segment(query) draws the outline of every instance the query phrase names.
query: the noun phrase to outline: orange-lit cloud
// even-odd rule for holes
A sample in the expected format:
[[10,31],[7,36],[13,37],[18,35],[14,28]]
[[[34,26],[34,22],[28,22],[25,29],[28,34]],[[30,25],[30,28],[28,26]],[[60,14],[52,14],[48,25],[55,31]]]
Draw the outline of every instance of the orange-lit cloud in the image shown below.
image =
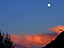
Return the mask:
[[[45,46],[46,44],[48,44],[50,41],[54,40],[56,38],[57,34],[61,33],[62,31],[60,31],[60,29],[62,30],[62,29],[64,30],[64,26],[62,26],[60,25],[60,26],[52,27],[52,28],[50,28],[51,31],[56,32],[56,33],[40,34],[39,36],[38,34],[26,35],[26,34],[23,34],[23,36],[22,35],[13,35],[12,33],[11,37],[13,40],[14,43],[23,46],[32,48],[31,47],[34,48],[34,46],[39,46],[39,47]],[[23,48],[23,47],[16,47],[16,48]],[[57,33],[57,34],[56,33]]]
[[56,35],[51,36],[53,35],[49,34],[45,34],[41,35],[33,34],[31,35],[26,35],[22,36],[16,35],[11,35],[12,38],[14,43],[26,46],[27,47],[40,46],[40,47],[45,45],[49,43],[54,37],[52,37]]
[[61,26],[58,26],[50,28],[50,30],[59,34],[60,33],[63,31],[64,31],[64,26],[60,25]]

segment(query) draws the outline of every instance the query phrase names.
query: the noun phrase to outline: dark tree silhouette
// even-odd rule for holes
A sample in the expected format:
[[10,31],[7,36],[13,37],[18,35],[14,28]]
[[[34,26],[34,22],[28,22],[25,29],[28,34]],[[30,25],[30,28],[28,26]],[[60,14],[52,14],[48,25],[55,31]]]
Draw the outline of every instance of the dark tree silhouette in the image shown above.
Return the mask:
[[41,48],[64,48],[64,31],[61,33],[60,33],[54,41],[50,41],[52,42],[48,44],[44,47]]
[[4,31],[2,34],[0,30],[0,32],[0,48],[14,48],[16,46],[12,44],[14,43],[11,41],[10,35],[6,34],[4,34]]

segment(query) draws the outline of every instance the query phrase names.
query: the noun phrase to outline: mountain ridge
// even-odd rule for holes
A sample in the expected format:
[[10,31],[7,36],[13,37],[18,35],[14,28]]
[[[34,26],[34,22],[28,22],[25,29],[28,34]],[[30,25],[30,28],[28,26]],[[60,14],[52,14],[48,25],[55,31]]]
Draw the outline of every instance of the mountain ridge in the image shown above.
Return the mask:
[[44,47],[41,48],[64,48],[64,31],[60,33],[55,40],[52,41]]

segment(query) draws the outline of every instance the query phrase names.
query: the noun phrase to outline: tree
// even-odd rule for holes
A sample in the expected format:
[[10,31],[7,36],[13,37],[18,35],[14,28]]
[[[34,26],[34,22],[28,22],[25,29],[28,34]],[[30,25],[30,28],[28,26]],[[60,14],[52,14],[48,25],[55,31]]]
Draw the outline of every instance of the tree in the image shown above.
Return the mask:
[[0,30],[0,48],[14,48],[16,46],[12,44],[14,43],[12,42],[9,34],[4,34],[4,31],[2,34]]

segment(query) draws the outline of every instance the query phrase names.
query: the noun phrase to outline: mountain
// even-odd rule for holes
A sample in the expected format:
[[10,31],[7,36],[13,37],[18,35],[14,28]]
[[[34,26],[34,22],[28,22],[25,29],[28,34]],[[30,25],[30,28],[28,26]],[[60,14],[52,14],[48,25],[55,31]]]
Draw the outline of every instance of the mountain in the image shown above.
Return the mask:
[[48,44],[44,47],[41,48],[64,48],[64,31],[60,33],[54,41],[50,41],[52,42]]

